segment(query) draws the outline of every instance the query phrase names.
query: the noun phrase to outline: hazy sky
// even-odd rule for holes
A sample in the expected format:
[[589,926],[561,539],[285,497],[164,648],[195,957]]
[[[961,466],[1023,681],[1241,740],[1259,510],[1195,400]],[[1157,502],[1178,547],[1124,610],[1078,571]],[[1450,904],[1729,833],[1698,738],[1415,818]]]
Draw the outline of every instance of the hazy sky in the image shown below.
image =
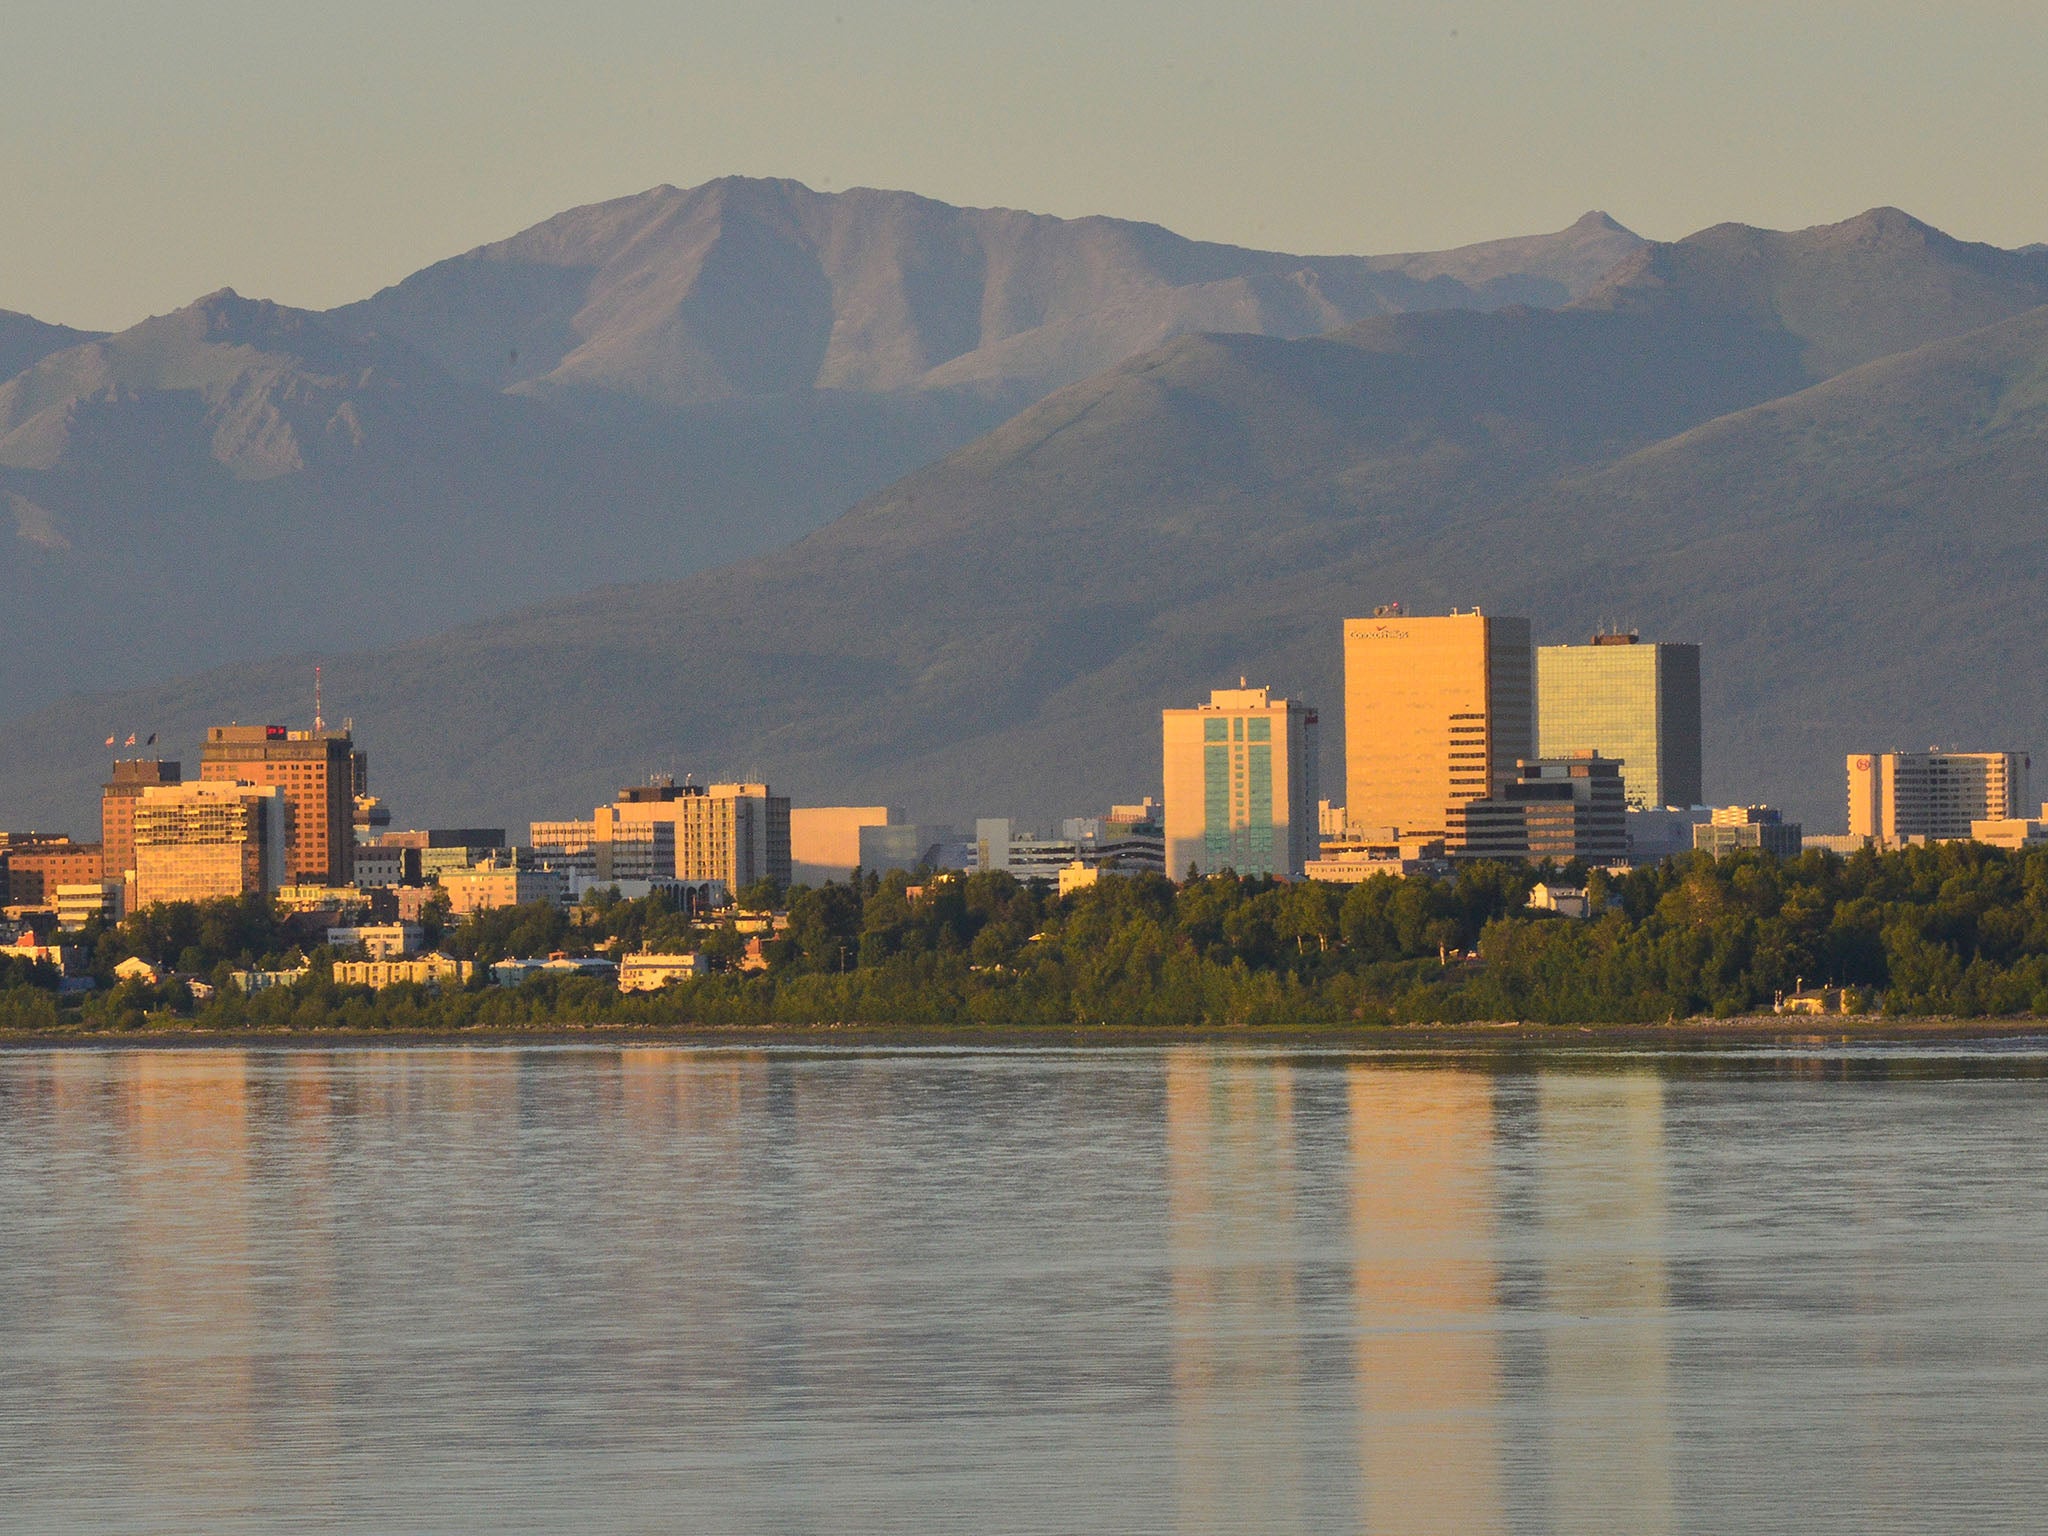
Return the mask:
[[815,187],[900,186],[958,203],[1149,218],[1191,235],[1304,252],[1415,250],[1561,226],[1592,206],[1666,239],[1726,218],[1796,228],[1892,202],[1959,235],[2013,245],[2048,239],[2048,3],[1598,0],[1399,4],[1190,0],[838,0],[584,3],[90,3],[8,0],[0,47],[0,305],[79,325],[117,327],[222,286],[315,308],[359,297],[424,265],[583,202],[731,173],[795,176]]

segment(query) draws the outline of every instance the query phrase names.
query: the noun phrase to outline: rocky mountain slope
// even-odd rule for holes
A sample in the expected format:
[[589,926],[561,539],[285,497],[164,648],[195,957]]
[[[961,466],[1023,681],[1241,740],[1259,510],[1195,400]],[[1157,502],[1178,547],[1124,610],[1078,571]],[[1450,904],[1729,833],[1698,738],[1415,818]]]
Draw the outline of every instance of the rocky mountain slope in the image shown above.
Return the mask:
[[[1157,790],[1156,709],[1246,672],[1325,706],[1330,771],[1339,760],[1339,621],[1387,600],[1530,614],[1542,639],[1576,639],[1611,617],[1706,645],[1710,795],[1779,802],[1817,826],[1839,823],[1840,757],[1861,746],[1945,740],[2026,747],[2048,742],[2048,699],[2020,663],[2048,637],[2037,595],[2048,535],[2048,279],[2033,256],[1962,245],[1883,209],[1843,225],[1778,237],[1723,229],[1658,249],[1568,308],[1377,317],[1322,339],[1187,336],[1053,395],[788,550],[678,582],[612,589],[395,648],[328,660],[329,695],[353,713],[403,816],[494,821],[577,807],[645,768],[766,775],[809,801],[889,799],[927,815],[1054,814]],[[100,736],[128,719],[182,741],[213,718],[304,713],[309,658],[217,671],[176,686],[55,709],[0,733],[0,802],[54,815],[97,779]]]
[[1311,259],[1194,243],[1147,224],[959,209],[897,192],[813,193],[792,182],[730,180],[576,209],[507,241],[440,264],[368,301],[319,316],[222,292],[107,338],[0,315],[0,539],[0,716],[22,713],[77,687],[127,686],[292,647],[358,647],[417,638],[476,617],[618,581],[675,577],[790,543],[900,476],[947,454],[1057,386],[1194,327],[1303,335],[1368,313],[1567,299],[1642,242],[1599,215],[1562,232],[1430,256]]
[[1107,218],[1062,219],[1005,209],[962,209],[903,192],[862,189],[820,194],[792,181],[728,178],[683,191],[669,187],[564,213],[512,238],[437,264],[341,313],[412,341],[461,378],[550,397],[598,392],[675,405],[826,390],[871,393],[971,389],[1020,405],[1184,333],[1221,331],[1295,337],[1322,333],[1371,315],[1454,307],[1557,306],[1581,294],[1644,242],[1599,213],[1558,234],[1501,241],[1453,252],[1395,257],[1303,257],[1190,241],[1157,226]]

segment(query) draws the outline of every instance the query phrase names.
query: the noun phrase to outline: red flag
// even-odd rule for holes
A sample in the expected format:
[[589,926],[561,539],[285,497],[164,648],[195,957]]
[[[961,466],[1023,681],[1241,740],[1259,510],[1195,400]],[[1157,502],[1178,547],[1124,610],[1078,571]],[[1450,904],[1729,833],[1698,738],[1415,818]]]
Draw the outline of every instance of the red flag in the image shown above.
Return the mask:
[[105,739],[105,745],[112,748],[116,743],[116,737],[111,735]]
[[137,744],[137,739],[134,733],[130,733],[126,739],[124,745],[133,747]]

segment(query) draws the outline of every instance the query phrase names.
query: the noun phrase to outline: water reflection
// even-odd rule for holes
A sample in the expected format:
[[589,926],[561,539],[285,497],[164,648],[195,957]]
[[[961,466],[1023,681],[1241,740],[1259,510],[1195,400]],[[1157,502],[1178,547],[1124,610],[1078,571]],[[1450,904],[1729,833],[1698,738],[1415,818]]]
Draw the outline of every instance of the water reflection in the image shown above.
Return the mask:
[[1663,1079],[1648,1071],[1595,1077],[1551,1070],[1536,1079],[1536,1213],[1543,1303],[1546,1310],[1543,1457],[1552,1523],[1560,1531],[1658,1533],[1670,1531],[1672,1490],[1667,1277],[1663,1257],[1667,1247]]
[[1474,1072],[1393,1070],[1354,1065],[1348,1075],[1361,1478],[1365,1528],[1376,1533],[1455,1531],[1480,1536],[1503,1529],[1500,1342],[1497,1333],[1493,1082]]
[[844,1530],[1547,1532],[2031,1530],[2048,1495],[2048,1125],[2038,1059],[1942,1070],[1923,1056],[1812,1080],[1777,1059],[1745,1068],[1496,1071],[1207,1049],[1061,1054],[634,1049],[617,1050],[105,1051],[0,1053],[0,1528],[30,1530]]
[[1302,1336],[1296,1316],[1296,1173],[1291,1069],[1284,1064],[1250,1066],[1192,1047],[1168,1053],[1165,1091],[1177,1488],[1182,1530],[1303,1530]]
[[245,1051],[139,1052],[121,1057],[116,1115],[126,1220],[121,1253],[108,1272],[128,1349],[126,1389],[114,1403],[138,1482],[191,1484],[205,1500],[235,1508],[247,1502],[255,1485],[259,1432],[253,1409],[262,1328],[255,1288],[249,1071]]

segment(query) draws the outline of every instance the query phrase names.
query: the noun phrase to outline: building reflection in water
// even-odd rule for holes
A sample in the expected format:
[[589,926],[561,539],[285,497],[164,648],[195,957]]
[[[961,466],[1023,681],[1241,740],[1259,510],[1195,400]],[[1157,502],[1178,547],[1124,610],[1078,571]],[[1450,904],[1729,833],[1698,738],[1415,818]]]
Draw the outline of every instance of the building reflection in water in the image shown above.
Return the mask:
[[1183,1530],[1304,1530],[1301,1330],[1296,1317],[1296,1169],[1293,1117],[1293,1069],[1280,1062],[1234,1060],[1196,1047],[1169,1052],[1165,1089],[1177,1501]]
[[257,1308],[251,1200],[252,1148],[250,1057],[244,1050],[134,1051],[112,1057],[118,1074],[119,1164],[126,1175],[126,1252],[111,1283],[119,1287],[130,1388],[125,1397],[137,1479],[191,1488],[217,1507],[234,1507],[254,1494],[262,1445],[255,1404],[261,1324]]
[[1562,1532],[1625,1532],[1649,1535],[1670,1530],[1672,1497],[1668,1309],[1663,1079],[1650,1071],[1602,1076],[1551,1071],[1537,1078],[1534,1192],[1538,1267],[1547,1327],[1544,1331],[1544,1447],[1552,1528]]
[[1452,1532],[1473,1536],[1504,1530],[1501,1451],[1502,1379],[1498,1323],[1493,1083],[1486,1074],[1447,1069],[1390,1069],[1358,1065],[1348,1071],[1363,1528],[1375,1533]]

